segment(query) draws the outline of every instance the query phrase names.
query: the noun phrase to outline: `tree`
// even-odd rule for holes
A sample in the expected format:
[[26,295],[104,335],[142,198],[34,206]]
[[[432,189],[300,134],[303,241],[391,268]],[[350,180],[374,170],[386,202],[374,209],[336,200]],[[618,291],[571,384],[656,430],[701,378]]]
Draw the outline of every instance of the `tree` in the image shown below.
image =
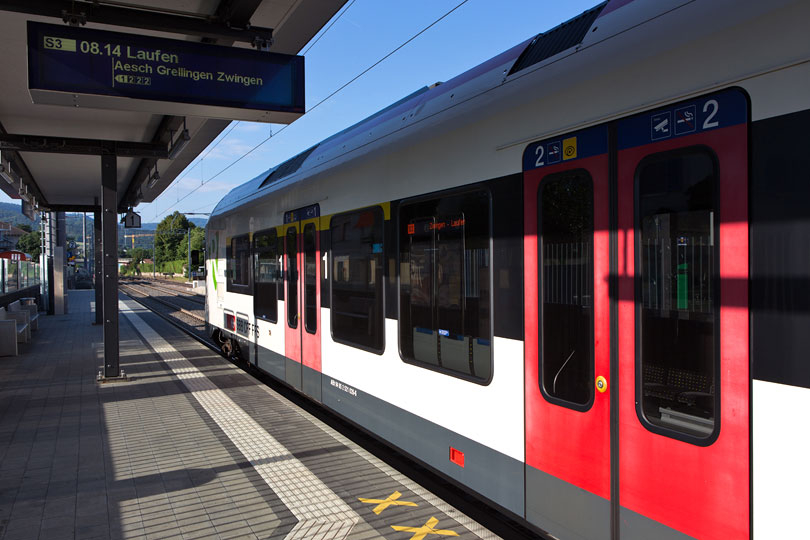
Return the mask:
[[[188,233],[183,236],[181,242],[178,247],[177,255],[177,259],[184,261],[184,262],[187,267],[189,243],[189,232],[191,237],[191,251],[196,250],[203,251],[205,244],[205,231],[203,228],[197,227],[192,223],[190,223],[190,228]],[[186,267],[186,277],[189,277],[189,269]]]
[[162,263],[178,259],[177,255],[179,247],[183,239],[183,235],[190,226],[193,226],[182,213],[175,211],[174,213],[166,217],[157,225],[155,243],[156,258]]
[[129,255],[133,262],[133,263],[138,264],[142,263],[145,259],[151,257],[151,251],[144,248],[137,247],[129,250]]
[[30,233],[32,232],[32,228],[30,225],[26,224],[20,224],[19,223],[18,228],[28,233]]
[[137,276],[141,275],[140,265],[144,260],[150,256],[150,252],[143,248],[135,247],[137,248],[132,248],[129,252],[129,256],[131,259],[127,266],[129,273]]
[[31,255],[34,260],[38,260],[40,253],[40,235],[39,231],[32,231],[20,237],[17,244],[17,249]]
[[[192,223],[190,228],[191,240],[191,250],[200,250],[204,249],[205,241],[205,233],[204,229],[197,227]],[[178,246],[176,258],[181,260],[186,261],[188,257],[188,247],[189,239],[188,234],[183,235],[182,239]]]

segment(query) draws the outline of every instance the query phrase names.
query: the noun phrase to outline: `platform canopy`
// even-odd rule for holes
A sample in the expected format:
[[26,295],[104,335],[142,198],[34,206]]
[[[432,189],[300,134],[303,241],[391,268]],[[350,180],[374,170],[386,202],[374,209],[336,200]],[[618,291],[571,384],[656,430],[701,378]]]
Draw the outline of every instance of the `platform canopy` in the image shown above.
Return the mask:
[[[65,95],[33,93],[29,85],[29,22],[56,25],[68,36],[87,30],[110,32],[239,48],[238,52],[257,51],[295,56],[344,4],[345,0],[137,0],[118,1],[109,0],[0,0],[0,139],[0,188],[15,199],[22,197],[36,203],[40,210],[61,211],[92,211],[99,206],[100,176],[99,154],[115,153],[117,211],[122,212],[140,202],[152,202],[222,131],[232,119],[240,119],[289,123],[302,113],[265,113],[254,110],[243,113],[233,109],[176,103],[162,110],[152,102],[117,108],[108,96],[67,95],[76,103],[65,103]],[[189,83],[186,66],[170,66],[181,85]],[[154,57],[176,65],[176,55],[164,48]],[[83,46],[90,55],[91,44],[74,41],[78,57]],[[133,58],[143,53],[132,45]],[[127,66],[118,66],[120,81]],[[192,45],[182,49],[196,51]]]

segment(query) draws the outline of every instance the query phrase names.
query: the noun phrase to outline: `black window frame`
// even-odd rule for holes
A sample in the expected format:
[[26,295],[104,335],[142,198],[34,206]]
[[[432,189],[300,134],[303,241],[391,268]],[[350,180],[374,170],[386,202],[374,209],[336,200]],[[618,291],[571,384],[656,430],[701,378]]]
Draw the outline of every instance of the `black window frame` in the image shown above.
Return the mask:
[[[328,277],[330,292],[330,333],[333,341],[355,348],[379,355],[384,353],[386,345],[386,333],[385,329],[386,321],[385,267],[387,250],[385,234],[385,215],[382,207],[375,205],[333,215],[330,219],[329,234]],[[345,219],[367,212],[375,213],[375,220],[374,225],[379,227],[379,239],[382,244],[382,250],[380,257],[379,277],[374,287],[377,319],[376,323],[379,335],[379,347],[358,342],[335,333],[335,305],[336,307],[334,280],[335,273],[334,268],[335,246],[340,244],[333,239],[333,231],[335,220]]]
[[[253,273],[252,244],[250,232],[245,234],[236,235],[229,237],[226,246],[226,291],[241,294],[252,295],[253,289]],[[234,282],[236,254],[234,252],[234,245],[241,240],[247,248],[247,255],[245,263],[247,270],[247,283],[238,283]],[[231,261],[234,261],[233,267]]]
[[[284,269],[284,280],[286,285],[285,306],[285,316],[287,327],[293,329],[297,329],[299,325],[300,297],[298,283],[298,277],[300,270],[298,267],[298,226],[294,225],[287,228],[284,235],[284,258],[286,262]],[[291,230],[294,234],[295,240],[295,256],[291,258],[289,252],[289,241]],[[291,322],[291,317],[294,311],[294,322]],[[291,300],[295,298],[295,306]]]
[[[494,252],[493,199],[492,192],[488,186],[482,183],[427,194],[402,200],[399,204],[397,215],[397,224],[395,235],[397,239],[396,258],[397,272],[396,295],[397,299],[398,345],[398,350],[401,360],[405,363],[436,372],[483,386],[489,385],[493,380],[495,368],[494,357],[494,279],[493,270],[494,266],[493,257]],[[489,344],[489,372],[487,378],[480,378],[458,371],[410,358],[403,353],[402,332],[402,282],[401,278],[402,262],[402,232],[407,223],[403,221],[404,210],[409,206],[449,198],[462,197],[469,194],[480,194],[486,196],[488,227],[487,244],[489,265],[487,288],[489,312],[488,338]],[[415,215],[409,221],[429,219],[436,216]]]
[[[536,196],[537,204],[537,268],[538,304],[537,315],[538,319],[537,338],[538,385],[545,400],[550,403],[580,412],[586,412],[591,409],[595,401],[595,330],[596,300],[594,296],[595,261],[594,256],[595,220],[594,178],[586,168],[576,168],[545,175],[539,184]],[[589,390],[588,401],[581,403],[567,400],[550,394],[545,388],[543,372],[544,368],[544,309],[543,244],[542,215],[543,188],[551,182],[560,181],[567,177],[582,174],[589,185],[591,195],[590,236],[590,287],[591,299],[589,327],[589,347],[588,378],[587,382]]]
[[[721,303],[720,256],[720,232],[721,214],[719,161],[715,152],[707,145],[694,145],[670,150],[654,152],[643,157],[636,167],[633,178],[634,232],[633,244],[634,254],[634,339],[635,401],[637,418],[644,428],[654,433],[701,447],[711,446],[718,438],[721,431],[721,336],[720,311]],[[712,252],[714,260],[711,276],[711,282],[713,289],[711,304],[713,312],[713,373],[714,398],[713,402],[714,422],[712,434],[702,437],[653,423],[644,414],[642,401],[643,397],[642,332],[641,320],[643,307],[642,258],[641,242],[642,238],[642,219],[640,213],[640,178],[642,170],[648,165],[691,154],[704,154],[712,163],[714,173],[713,198],[713,226],[712,230],[715,240]]]
[[[253,248],[254,270],[253,290],[254,302],[254,316],[270,323],[277,324],[278,320],[279,284],[283,282],[283,263],[279,269],[279,279],[276,280],[274,285],[275,295],[274,301],[275,307],[270,310],[272,314],[267,314],[262,301],[259,287],[261,283],[258,279],[259,274],[258,269],[260,255],[269,252],[274,254],[276,258],[283,256],[283,252],[279,253],[279,240],[278,233],[276,228],[271,228],[260,231],[253,234]],[[257,245],[259,239],[265,236],[271,236],[271,241],[272,245],[259,247]]]
[[[304,328],[306,332],[313,335],[317,334],[318,324],[318,313],[320,306],[317,293],[318,281],[317,267],[319,263],[318,250],[318,238],[319,232],[314,221],[304,225],[302,229],[303,265],[302,271],[303,275],[302,290],[303,288],[303,299]],[[309,256],[315,259],[312,261],[315,271],[312,282],[309,281],[308,266],[308,260]],[[308,252],[308,244],[307,237],[308,231],[312,231],[312,253]],[[314,289],[313,295],[311,299],[308,289],[311,285]]]

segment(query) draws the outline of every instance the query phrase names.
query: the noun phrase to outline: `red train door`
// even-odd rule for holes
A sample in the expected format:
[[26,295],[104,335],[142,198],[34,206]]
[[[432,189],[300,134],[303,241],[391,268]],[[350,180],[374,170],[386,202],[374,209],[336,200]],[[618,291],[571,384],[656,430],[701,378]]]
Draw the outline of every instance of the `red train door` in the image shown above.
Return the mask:
[[622,539],[669,538],[733,539],[749,537],[749,457],[748,218],[747,214],[748,138],[748,101],[742,92],[732,89],[624,119],[617,123],[618,237],[618,354],[620,535]]
[[608,287],[609,263],[609,166],[607,126],[600,126],[529,145],[524,154],[525,398],[526,422],[526,516],[529,521],[559,538],[610,538],[611,515],[610,408],[611,395],[609,302]]
[[318,204],[303,209],[285,213],[284,257],[285,261],[285,354],[287,358],[286,379],[289,384],[317,400],[321,399],[320,282],[321,284],[320,254],[319,211]]

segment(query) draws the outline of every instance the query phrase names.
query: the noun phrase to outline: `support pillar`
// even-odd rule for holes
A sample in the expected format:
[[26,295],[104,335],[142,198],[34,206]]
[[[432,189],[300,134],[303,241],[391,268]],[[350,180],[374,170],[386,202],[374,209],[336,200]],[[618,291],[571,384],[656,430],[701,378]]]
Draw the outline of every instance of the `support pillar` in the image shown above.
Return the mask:
[[117,207],[117,171],[115,155],[103,154],[101,158],[102,172],[101,207],[102,271],[104,337],[104,378],[116,378],[120,376],[119,355],[118,286],[118,261],[117,228],[118,224]]
[[55,278],[53,265],[54,263],[53,259],[55,243],[55,236],[56,216],[56,212],[49,212],[45,232],[45,260],[47,264],[44,272],[44,276],[48,283],[48,299],[47,303],[48,307],[47,311],[48,315],[55,315],[54,305],[55,301],[54,292],[54,282]]
[[52,284],[54,292],[53,300],[54,312],[55,315],[63,315],[68,313],[67,290],[66,259],[66,219],[65,212],[56,212],[52,214],[52,225],[54,225],[54,233],[55,245],[53,251],[53,279]]
[[102,268],[102,244],[101,246],[102,232],[101,213],[98,199],[96,199],[96,207],[94,211],[93,236],[93,258],[94,262],[93,267],[95,295],[95,324],[100,325],[104,323],[103,314],[103,307]]

